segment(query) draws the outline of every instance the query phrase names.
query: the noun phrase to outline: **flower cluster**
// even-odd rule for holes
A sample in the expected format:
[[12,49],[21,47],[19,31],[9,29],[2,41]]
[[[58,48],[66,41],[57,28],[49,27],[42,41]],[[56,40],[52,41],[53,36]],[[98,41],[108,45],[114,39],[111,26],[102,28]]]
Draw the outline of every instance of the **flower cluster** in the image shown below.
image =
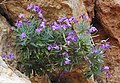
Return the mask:
[[11,53],[9,54],[7,56],[5,55],[0,56],[4,59],[7,59],[5,58],[10,59],[14,59],[14,54]]
[[60,18],[56,21],[52,23],[50,24],[52,25],[50,25],[53,30],[59,30],[63,29],[70,28],[72,27],[72,23],[77,23],[79,21],[73,17],[68,18],[66,17],[62,17]]
[[[44,73],[46,73],[50,71],[54,71],[59,69],[61,70],[58,72],[65,71],[69,71],[77,66],[79,66],[79,62],[80,63],[84,62],[85,64],[89,66],[89,67],[86,74],[84,75],[87,77],[89,77],[93,75],[96,76],[98,75],[98,72],[101,72],[103,64],[102,62],[103,54],[106,50],[110,48],[110,44],[105,40],[102,40],[100,44],[99,45],[95,45],[92,43],[90,42],[93,42],[91,38],[92,38],[90,33],[94,33],[94,32],[98,31],[95,27],[91,26],[90,26],[86,23],[85,19],[90,20],[87,16],[82,16],[83,20],[82,21],[78,21],[81,19],[76,19],[76,18],[72,16],[70,17],[59,17],[58,20],[57,20],[53,22],[49,24],[51,25],[46,25],[46,21],[47,22],[43,17],[41,7],[40,9],[38,5],[29,4],[27,7],[28,10],[35,13],[33,17],[26,20],[24,20],[25,15],[21,13],[20,12],[19,18],[22,20],[17,21],[15,25],[17,28],[11,30],[15,30],[17,35],[16,36],[16,45],[21,48],[18,48],[18,49],[22,56],[21,57],[21,62],[26,69],[26,73],[30,75],[32,72],[33,71],[37,73],[37,74],[41,72]],[[78,32],[74,31],[74,27],[78,28]],[[30,71],[27,71],[27,69],[30,69]],[[88,30],[89,34],[85,32],[87,32]],[[104,68],[107,69],[107,67]]]

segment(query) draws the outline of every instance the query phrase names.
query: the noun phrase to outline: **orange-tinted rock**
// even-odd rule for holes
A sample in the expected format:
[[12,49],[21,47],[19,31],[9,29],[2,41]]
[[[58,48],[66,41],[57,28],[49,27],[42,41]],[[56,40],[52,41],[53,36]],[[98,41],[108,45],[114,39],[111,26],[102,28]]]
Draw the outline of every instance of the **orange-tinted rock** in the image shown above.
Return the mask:
[[83,15],[83,13],[87,15],[87,12],[84,4],[82,0],[66,0],[68,1],[64,0],[28,0],[30,1],[24,0],[16,0],[11,3],[10,1],[6,1],[6,3],[2,5],[1,6],[2,9],[4,9],[4,11],[8,16],[9,17],[13,20],[14,20],[14,21],[18,19],[19,12],[20,13],[25,13],[27,18],[27,15],[28,17],[30,13],[27,9],[26,11],[26,8],[29,3],[38,4],[43,11],[43,15],[48,21],[56,19],[59,17],[64,16],[72,16],[72,15],[76,17],[77,19],[82,13]]
[[94,11],[95,3],[94,5],[95,1],[96,0],[83,0],[85,5],[85,7],[90,18],[93,18],[94,16]]
[[84,78],[82,73],[75,71],[68,73],[63,76],[61,80],[61,83],[96,83],[98,82],[94,82],[92,78],[88,79],[86,79]]
[[119,42],[120,44],[120,0],[97,0],[96,5],[97,17],[104,28],[106,32],[107,33],[111,35],[112,37],[116,38]]

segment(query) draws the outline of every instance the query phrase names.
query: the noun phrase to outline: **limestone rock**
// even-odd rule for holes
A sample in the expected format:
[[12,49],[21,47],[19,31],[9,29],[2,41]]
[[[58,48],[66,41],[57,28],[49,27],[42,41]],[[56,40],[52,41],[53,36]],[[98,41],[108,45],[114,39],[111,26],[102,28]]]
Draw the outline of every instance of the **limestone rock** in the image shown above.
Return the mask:
[[111,35],[112,37],[116,38],[119,42],[120,45],[120,0],[97,0],[96,3],[96,5],[97,17],[104,28],[106,32],[107,33]]
[[0,65],[0,83],[31,83],[27,77],[26,77],[18,71],[16,70],[15,69],[13,73],[13,69],[12,71],[4,62],[0,56],[0,63],[3,63],[1,64]]

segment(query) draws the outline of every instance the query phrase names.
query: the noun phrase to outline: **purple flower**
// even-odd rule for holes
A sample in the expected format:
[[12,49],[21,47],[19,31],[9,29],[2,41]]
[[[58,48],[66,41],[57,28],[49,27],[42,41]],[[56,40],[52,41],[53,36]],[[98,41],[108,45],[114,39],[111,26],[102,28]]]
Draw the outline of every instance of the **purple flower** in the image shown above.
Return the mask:
[[34,5],[33,10],[35,12],[39,10],[39,6],[38,5]]
[[27,25],[30,25],[31,22],[28,20],[26,20]]
[[110,48],[110,43],[108,41],[105,45],[105,48],[108,49]]
[[12,58],[10,59],[14,59],[14,56],[11,52],[9,56]]
[[105,43],[107,41],[105,40],[101,40],[102,43]]
[[91,33],[98,31],[95,27],[91,27],[89,30],[90,34]]
[[73,20],[74,23],[78,23],[78,20],[76,19]]
[[15,29],[12,27],[9,29],[13,31]]
[[66,19],[68,18],[66,17],[60,17],[62,18],[59,17],[57,21],[58,22],[62,22]]
[[78,38],[75,34],[75,36],[69,35],[66,39],[67,41],[71,40],[74,41],[74,42],[78,40]]
[[38,12],[38,15],[41,19],[43,16],[41,12]]
[[3,58],[5,58],[5,55],[0,56]]
[[47,49],[50,50],[53,48],[52,45],[49,45]]
[[64,22],[66,22],[66,23],[69,27],[73,27],[72,26],[69,21],[69,19],[65,19]]
[[93,64],[90,60],[89,63],[91,66]]
[[72,37],[72,41],[76,42],[78,39],[78,37],[76,35]]
[[7,59],[14,59],[14,54],[10,53],[7,57]]
[[51,26],[53,30],[58,30],[62,29],[61,25],[60,25],[56,22],[54,22],[52,26]]
[[73,31],[69,32],[68,31],[68,35],[74,35],[76,33]]
[[33,6],[33,4],[29,4],[27,7],[27,10],[32,8]]
[[70,61],[72,61],[67,58],[65,58],[65,64],[70,64],[70,62]]
[[68,28],[68,25],[64,24],[60,26],[64,29]]
[[96,49],[93,49],[92,52],[93,53],[97,53],[100,52]]
[[40,33],[42,30],[42,28],[37,28],[35,31],[35,32]]
[[110,43],[108,42],[104,44],[100,44],[99,47],[103,49],[107,49],[106,50],[110,48]]
[[15,26],[20,27],[21,27],[22,23],[22,20],[18,21],[18,19],[15,24]]
[[40,25],[41,27],[45,28],[46,26],[45,27],[45,22],[43,20]]
[[59,46],[57,44],[54,48],[53,46],[54,49],[59,50]]
[[62,55],[68,57],[68,53],[67,52],[63,52]]
[[23,32],[20,36],[21,40],[22,39],[26,37],[26,34]]
[[20,13],[18,17],[20,18],[24,18],[25,15],[21,13]]
[[7,58],[8,59],[12,58],[8,55]]
[[72,16],[72,17],[69,18],[69,22],[79,23],[78,22],[78,21],[79,20],[75,19],[76,18]]
[[103,69],[105,70],[109,70],[109,67],[108,66],[104,66]]
[[101,49],[105,49],[105,45],[104,44],[100,44],[99,46]]
[[90,21],[91,19],[90,20],[89,16],[85,15],[83,15],[83,19],[84,18]]
[[72,16],[69,18],[69,22],[72,22],[75,18]]
[[53,31],[58,29],[59,28],[53,25],[52,27]]
[[107,76],[110,77],[110,73],[106,73]]
[[71,35],[67,37],[66,40],[69,41],[67,40],[72,40],[72,36]]

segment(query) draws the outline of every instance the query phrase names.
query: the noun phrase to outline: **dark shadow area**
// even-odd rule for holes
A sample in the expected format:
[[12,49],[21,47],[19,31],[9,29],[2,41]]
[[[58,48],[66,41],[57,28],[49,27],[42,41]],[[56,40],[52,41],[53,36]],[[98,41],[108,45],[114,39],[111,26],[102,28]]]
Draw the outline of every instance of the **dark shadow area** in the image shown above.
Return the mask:
[[4,17],[5,17],[9,24],[13,26],[14,26],[13,20],[11,18],[7,13],[7,11],[4,7],[3,9],[3,5],[1,3],[0,6],[0,14]]

